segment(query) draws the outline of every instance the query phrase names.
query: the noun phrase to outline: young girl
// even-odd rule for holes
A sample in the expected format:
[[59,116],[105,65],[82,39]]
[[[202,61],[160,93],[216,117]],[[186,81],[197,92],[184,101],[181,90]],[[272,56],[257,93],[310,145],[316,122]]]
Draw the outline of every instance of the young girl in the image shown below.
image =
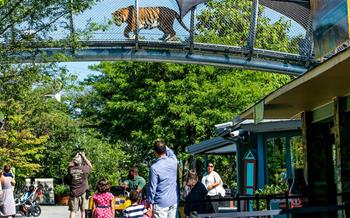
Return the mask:
[[101,180],[97,182],[96,187],[97,192],[93,197],[93,217],[96,218],[114,218],[115,214],[114,207],[115,203],[114,202],[114,195],[109,192],[110,188],[110,186],[107,180],[105,179],[101,179]]

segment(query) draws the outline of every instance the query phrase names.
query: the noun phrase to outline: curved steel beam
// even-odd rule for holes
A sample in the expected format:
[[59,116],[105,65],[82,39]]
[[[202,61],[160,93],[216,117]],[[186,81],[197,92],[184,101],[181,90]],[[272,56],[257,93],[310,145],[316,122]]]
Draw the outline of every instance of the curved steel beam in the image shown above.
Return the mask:
[[[59,54],[65,54],[71,56],[73,61],[113,61],[117,60],[136,61],[167,62],[206,65],[211,65],[223,67],[228,67],[262,71],[299,76],[307,71],[307,68],[299,65],[285,63],[277,61],[266,60],[255,58],[244,58],[235,56],[199,53],[189,53],[185,51],[150,49],[137,50],[128,48],[123,48],[107,47],[103,48],[99,47],[100,48],[93,48],[77,49],[73,54],[72,50],[66,50],[59,48],[56,49],[52,48],[46,48],[40,49],[40,53],[45,54],[44,56],[51,56]],[[20,59],[24,62],[28,61],[29,56],[21,54],[15,58]],[[36,61],[40,62],[42,60],[38,59]]]

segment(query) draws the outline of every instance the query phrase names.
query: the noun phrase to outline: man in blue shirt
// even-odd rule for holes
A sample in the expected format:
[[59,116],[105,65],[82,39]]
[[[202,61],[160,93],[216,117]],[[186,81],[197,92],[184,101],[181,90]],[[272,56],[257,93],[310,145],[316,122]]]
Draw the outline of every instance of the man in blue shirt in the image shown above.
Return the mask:
[[154,149],[157,159],[150,169],[148,190],[147,195],[147,199],[148,205],[153,205],[153,217],[158,218],[176,218],[178,200],[179,196],[178,196],[177,173],[178,162],[174,153],[163,141],[157,141],[154,145]]

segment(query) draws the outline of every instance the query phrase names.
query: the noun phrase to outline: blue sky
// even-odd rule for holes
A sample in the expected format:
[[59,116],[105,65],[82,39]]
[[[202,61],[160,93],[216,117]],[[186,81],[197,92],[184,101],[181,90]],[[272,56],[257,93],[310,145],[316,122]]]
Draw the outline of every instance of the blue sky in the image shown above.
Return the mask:
[[85,79],[89,75],[98,75],[99,73],[99,72],[88,69],[88,66],[97,64],[100,62],[65,62],[58,65],[62,66],[66,66],[70,73],[74,74],[78,76],[78,80],[81,81]]

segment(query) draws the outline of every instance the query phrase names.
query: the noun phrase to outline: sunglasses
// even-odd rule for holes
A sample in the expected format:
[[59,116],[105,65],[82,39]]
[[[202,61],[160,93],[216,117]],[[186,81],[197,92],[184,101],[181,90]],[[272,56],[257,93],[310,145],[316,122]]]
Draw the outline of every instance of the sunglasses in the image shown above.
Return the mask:
[[211,167],[211,168],[215,166],[211,165],[208,165],[207,167]]

